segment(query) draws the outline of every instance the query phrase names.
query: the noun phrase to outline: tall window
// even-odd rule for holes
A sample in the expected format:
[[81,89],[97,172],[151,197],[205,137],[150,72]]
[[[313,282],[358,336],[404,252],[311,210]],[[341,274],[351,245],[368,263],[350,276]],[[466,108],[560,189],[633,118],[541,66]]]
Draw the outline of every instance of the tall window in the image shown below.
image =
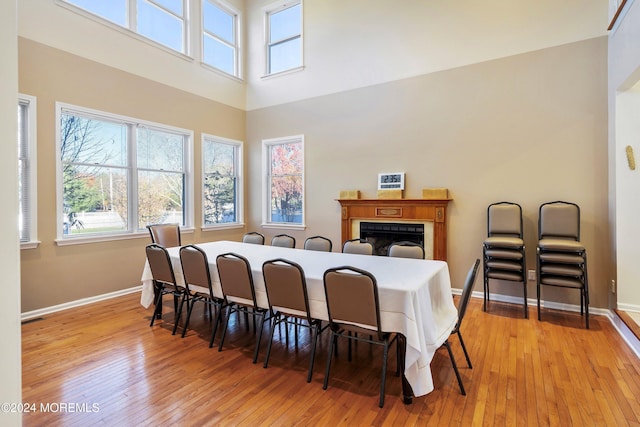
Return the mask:
[[37,246],[37,211],[36,172],[37,168],[36,161],[36,98],[25,95],[19,95],[18,102],[18,131],[19,179],[19,231],[21,247],[26,248]]
[[76,6],[100,17],[137,33],[176,51],[187,54],[187,10],[188,0],[59,0]]
[[202,9],[203,23],[202,61],[206,64],[233,76],[240,77],[239,62],[239,44],[238,40],[239,28],[239,13],[215,0],[204,0]]
[[284,138],[263,140],[263,155],[266,174],[264,193],[265,195],[264,224],[304,226],[304,140],[303,135]]
[[203,173],[203,222],[205,227],[210,226],[237,224],[242,223],[242,146],[241,142],[203,134],[202,149]]
[[302,32],[302,5],[300,1],[295,2],[290,2],[280,3],[270,10],[266,12],[267,34],[267,74],[272,74],[301,67],[303,63]]
[[191,132],[158,124],[143,122],[131,118],[64,105],[58,104],[58,118],[59,188],[58,201],[59,237],[63,240],[83,237],[98,238],[109,236],[128,235],[142,230],[146,225],[154,223],[178,223],[184,226],[190,226],[192,177],[190,173],[192,136]]

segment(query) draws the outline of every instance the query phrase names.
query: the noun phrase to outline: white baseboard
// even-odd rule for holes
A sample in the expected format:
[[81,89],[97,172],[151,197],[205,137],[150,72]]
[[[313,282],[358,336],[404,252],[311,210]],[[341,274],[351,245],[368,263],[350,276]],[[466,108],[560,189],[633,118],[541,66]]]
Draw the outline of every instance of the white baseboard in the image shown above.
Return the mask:
[[65,303],[53,306],[26,312],[21,314],[21,321],[23,321],[41,317],[45,315],[68,309],[82,306],[96,302],[110,299],[116,297],[132,293],[141,291],[142,285],[109,293],[86,298]]
[[617,302],[617,308],[620,310],[629,312],[640,313],[640,305],[634,304],[626,304]]

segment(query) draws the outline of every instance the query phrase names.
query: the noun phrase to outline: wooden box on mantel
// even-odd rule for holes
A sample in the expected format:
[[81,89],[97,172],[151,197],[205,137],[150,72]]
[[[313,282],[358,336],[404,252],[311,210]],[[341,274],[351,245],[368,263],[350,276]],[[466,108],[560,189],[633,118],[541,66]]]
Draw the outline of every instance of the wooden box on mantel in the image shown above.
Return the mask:
[[360,191],[358,190],[344,190],[340,191],[340,199],[345,200],[355,200],[360,199]]
[[379,190],[377,191],[377,195],[378,199],[402,199],[403,197],[403,190],[399,189],[391,189],[389,190]]
[[422,199],[439,200],[445,200],[449,199],[448,188],[426,188],[422,190]]

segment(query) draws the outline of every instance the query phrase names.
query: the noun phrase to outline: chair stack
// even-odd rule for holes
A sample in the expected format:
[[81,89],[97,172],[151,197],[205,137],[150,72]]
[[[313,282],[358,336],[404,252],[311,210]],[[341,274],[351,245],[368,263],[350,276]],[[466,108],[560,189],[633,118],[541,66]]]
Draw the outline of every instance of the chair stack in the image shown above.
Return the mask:
[[540,317],[541,286],[549,286],[571,288],[580,290],[580,314],[585,313],[586,328],[589,329],[587,259],[586,249],[580,241],[580,207],[574,203],[558,201],[541,204],[539,210],[537,260],[537,291],[538,321]]
[[520,205],[510,202],[500,202],[489,205],[487,214],[488,222],[488,235],[483,244],[484,278],[484,301],[483,310],[486,311],[487,303],[490,299],[489,284],[490,279],[494,279],[515,282],[521,282],[523,286],[524,302],[524,317],[528,319],[526,269],[525,245],[523,238],[522,210]]

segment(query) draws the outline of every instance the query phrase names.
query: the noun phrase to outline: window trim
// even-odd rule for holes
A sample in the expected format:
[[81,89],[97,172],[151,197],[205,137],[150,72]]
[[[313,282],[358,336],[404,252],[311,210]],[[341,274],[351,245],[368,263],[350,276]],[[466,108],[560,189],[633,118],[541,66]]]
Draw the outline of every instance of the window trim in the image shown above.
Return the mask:
[[37,183],[37,98],[33,96],[19,93],[18,96],[18,104],[25,104],[28,106],[27,111],[27,139],[28,145],[27,150],[28,152],[27,159],[29,170],[28,174],[29,186],[28,192],[29,206],[29,240],[25,241],[20,241],[20,249],[30,249],[37,248],[39,244],[37,226],[38,222]]
[[[305,173],[306,166],[304,145],[304,134],[282,137],[266,139],[262,140],[262,165],[263,169],[262,174],[262,221],[261,226],[264,228],[270,228],[300,230],[306,229],[306,196]],[[269,222],[270,215],[269,214],[271,194],[270,191],[271,183],[270,170],[270,147],[277,145],[284,145],[291,143],[300,143],[302,146],[303,164],[302,173],[302,216],[300,224],[286,223]]]
[[[53,0],[56,4],[93,21],[115,30],[123,34],[136,39],[149,45],[189,61],[193,61],[192,51],[193,47],[191,41],[191,22],[190,15],[189,0],[182,0],[184,13],[183,19],[183,51],[178,51],[151,38],[137,32],[137,22],[131,20],[131,16],[136,16],[137,5],[135,0],[126,0],[127,4],[126,16],[126,26],[121,25],[88,10],[74,4],[67,0]],[[157,6],[173,16],[178,16],[162,7]],[[154,0],[145,0],[155,4]]]
[[[200,21],[200,59],[203,66],[221,74],[224,76],[233,78],[242,81],[244,73],[242,55],[243,55],[242,22],[242,13],[227,3],[220,0],[202,0],[200,6],[201,6]],[[213,34],[206,31],[204,23],[204,3],[207,2],[227,13],[233,16],[235,44],[232,45]],[[233,48],[235,57],[234,64],[235,73],[231,74],[204,61],[205,55],[204,49],[205,44],[204,42],[205,36],[209,36],[222,43]]]
[[[244,227],[245,223],[244,216],[244,172],[243,167],[244,161],[243,157],[244,151],[244,145],[243,141],[235,140],[204,133],[202,133],[201,138],[201,215],[201,227],[202,231],[236,228]],[[236,221],[231,223],[209,224],[205,224],[205,209],[204,205],[205,195],[204,181],[205,173],[205,164],[204,147],[206,142],[212,142],[234,146],[236,155],[234,159],[236,179]]]
[[[86,117],[100,120],[120,122],[129,126],[129,134],[136,133],[131,131],[141,127],[184,135],[185,139],[184,156],[184,173],[185,177],[184,190],[184,225],[180,230],[187,231],[193,231],[194,215],[194,177],[193,168],[194,158],[193,154],[194,134],[192,130],[180,128],[173,126],[144,120],[56,101],[55,107],[56,115],[55,153],[56,159],[56,237],[55,241],[58,246],[99,242],[136,238],[148,234],[137,222],[137,210],[129,209],[130,224],[136,224],[136,229],[132,226],[124,231],[105,234],[93,234],[82,236],[65,237],[63,233],[63,182],[60,133],[60,120],[63,113],[77,114]],[[133,201],[138,194],[137,185],[137,173],[140,169],[132,158],[135,154],[135,136],[128,135],[132,138],[127,146],[128,154],[128,162],[126,167],[130,182],[129,191],[129,208],[137,207],[137,201]]]
[[[304,9],[303,0],[285,0],[267,6],[263,8],[264,32],[264,53],[265,57],[264,68],[264,74],[263,78],[296,72],[304,69]],[[270,48],[272,45],[270,41],[270,15],[297,5],[300,5],[300,33],[299,37],[300,41],[300,58],[301,62],[298,66],[275,72],[271,72]],[[286,40],[280,40],[275,44],[280,44]],[[291,38],[287,40],[292,40]]]

